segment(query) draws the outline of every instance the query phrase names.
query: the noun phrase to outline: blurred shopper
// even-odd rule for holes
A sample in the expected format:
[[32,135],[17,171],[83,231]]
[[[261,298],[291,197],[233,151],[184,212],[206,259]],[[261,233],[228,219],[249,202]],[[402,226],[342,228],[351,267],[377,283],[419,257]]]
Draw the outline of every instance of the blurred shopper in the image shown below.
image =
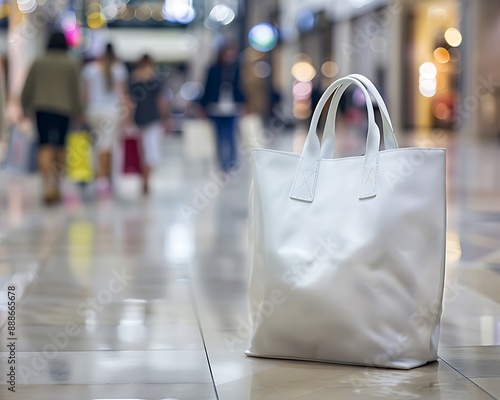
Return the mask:
[[229,44],[221,48],[218,55],[217,62],[209,69],[205,85],[205,91],[203,96],[200,101],[207,115],[215,124],[217,139],[217,155],[220,168],[226,173],[237,166],[236,129],[237,118],[241,112],[245,98],[240,80],[240,69],[238,61],[236,48],[233,45]]
[[98,154],[97,188],[100,195],[105,196],[110,193],[111,163],[112,149],[122,127],[122,120],[127,113],[128,108],[127,99],[127,90],[128,72],[125,66],[116,56],[112,44],[107,44],[104,52],[98,60],[87,64],[83,69],[82,73],[84,84],[85,99],[87,107],[87,122],[92,130],[97,135],[96,146]]
[[47,53],[36,60],[29,71],[21,96],[21,104],[25,115],[35,115],[38,132],[39,149],[38,154],[39,169],[43,180],[43,198],[46,203],[54,203],[60,201],[60,191],[58,178],[52,169],[56,164],[65,165],[65,142],[71,116],[77,117],[79,124],[82,120],[83,108],[80,85],[78,66],[67,54],[68,44],[63,33],[57,32],[50,37]]
[[153,168],[160,162],[160,145],[162,134],[167,131],[170,118],[169,107],[168,102],[164,94],[163,79],[155,72],[155,64],[152,58],[146,54],[139,61],[136,68],[132,73],[130,91],[132,100],[135,106],[134,121],[141,133],[143,150],[143,193],[147,195],[149,191],[149,178]]

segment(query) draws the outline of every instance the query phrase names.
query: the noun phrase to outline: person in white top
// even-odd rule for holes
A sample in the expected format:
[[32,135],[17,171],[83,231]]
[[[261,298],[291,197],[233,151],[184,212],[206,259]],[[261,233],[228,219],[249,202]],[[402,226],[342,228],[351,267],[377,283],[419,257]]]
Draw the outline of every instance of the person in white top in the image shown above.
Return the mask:
[[101,195],[108,195],[110,190],[109,180],[111,173],[111,160],[112,148],[122,126],[121,120],[126,113],[128,107],[127,100],[128,72],[124,64],[117,59],[112,45],[108,43],[103,54],[97,61],[91,62],[84,66],[82,73],[86,103],[87,121],[92,131],[97,136],[96,145],[98,153],[98,167],[97,178],[98,190]]

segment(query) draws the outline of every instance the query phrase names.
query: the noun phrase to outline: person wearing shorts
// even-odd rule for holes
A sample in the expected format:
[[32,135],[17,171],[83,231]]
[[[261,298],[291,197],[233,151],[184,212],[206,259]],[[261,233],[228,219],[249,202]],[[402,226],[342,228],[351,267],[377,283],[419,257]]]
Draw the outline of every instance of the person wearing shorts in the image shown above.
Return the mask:
[[117,59],[112,45],[108,43],[103,54],[98,60],[85,65],[82,72],[87,110],[87,122],[96,138],[95,147],[98,154],[97,189],[100,196],[107,196],[110,192],[111,162],[112,150],[122,127],[122,120],[128,111],[127,96],[127,88],[128,72],[124,64]]
[[83,105],[80,86],[79,67],[67,54],[68,44],[63,33],[55,31],[50,38],[47,53],[36,60],[30,68],[21,96],[21,105],[25,116],[35,116],[38,135],[38,164],[43,186],[43,199],[46,204],[56,203],[60,201],[59,177],[55,173],[55,167],[65,165],[65,143],[71,117],[75,117],[77,125],[82,123]]
[[155,70],[155,63],[149,55],[144,55],[139,61],[136,68],[132,74],[130,90],[130,97],[135,106],[134,121],[141,132],[144,165],[143,170],[143,191],[146,196],[149,192],[149,180],[153,169],[159,162],[161,157],[160,152],[160,144],[162,135],[168,128],[170,114],[167,100],[164,91],[163,79]]

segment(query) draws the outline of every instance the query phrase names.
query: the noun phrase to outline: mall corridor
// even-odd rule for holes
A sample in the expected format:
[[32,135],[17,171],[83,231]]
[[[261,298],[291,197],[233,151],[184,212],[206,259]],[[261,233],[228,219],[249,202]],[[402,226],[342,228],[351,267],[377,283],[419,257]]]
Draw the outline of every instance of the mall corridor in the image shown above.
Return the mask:
[[0,400],[473,400],[500,399],[500,0],[0,0]]
[[[500,295],[498,289],[500,282],[500,172],[489,168],[500,156],[500,145],[465,146],[440,134],[437,144],[448,146],[449,213],[447,267],[439,361],[411,371],[405,371],[293,361],[247,358],[243,353],[248,347],[250,332],[247,287],[249,268],[247,260],[247,201],[249,177],[246,161],[228,182],[220,180],[204,162],[183,158],[183,141],[177,136],[168,137],[163,144],[163,163],[153,177],[154,196],[143,200],[133,177],[125,178],[120,199],[96,202],[79,200],[75,195],[59,207],[47,209],[39,204],[36,178],[4,177],[0,193],[3,212],[0,227],[0,259],[2,282],[15,281],[18,301],[17,318],[18,385],[15,394],[7,393],[5,381],[0,386],[1,397],[27,400],[106,399],[222,399],[226,400],[305,399],[500,399]],[[268,147],[292,150],[294,135],[283,133],[270,142]],[[0,374],[6,377],[8,353],[3,350]],[[6,327],[1,332],[0,348],[7,349]]]

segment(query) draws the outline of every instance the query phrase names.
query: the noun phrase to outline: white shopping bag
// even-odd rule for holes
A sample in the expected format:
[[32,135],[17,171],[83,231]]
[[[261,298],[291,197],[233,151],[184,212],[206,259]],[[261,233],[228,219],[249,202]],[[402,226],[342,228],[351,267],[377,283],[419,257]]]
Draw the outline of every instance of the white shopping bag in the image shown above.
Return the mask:
[[[314,113],[302,154],[261,149],[253,150],[253,183],[250,208],[250,223],[252,270],[250,285],[250,303],[253,322],[253,333],[247,356],[296,359],[409,369],[437,359],[437,352],[444,278],[446,221],[445,176],[446,153],[444,149],[398,148],[385,104],[373,84],[364,76],[352,75],[334,82],[324,93]],[[363,91],[368,107],[368,136],[365,156],[334,159],[334,118],[342,92],[353,83]],[[375,97],[383,116],[385,150],[379,152],[380,134],[375,121],[370,95]],[[333,94],[323,141],[319,142],[316,131],[320,114],[327,100]]]
[[187,119],[183,121],[182,129],[183,149],[185,158],[191,161],[210,161],[214,159],[215,155],[215,136],[213,124],[209,119]]

